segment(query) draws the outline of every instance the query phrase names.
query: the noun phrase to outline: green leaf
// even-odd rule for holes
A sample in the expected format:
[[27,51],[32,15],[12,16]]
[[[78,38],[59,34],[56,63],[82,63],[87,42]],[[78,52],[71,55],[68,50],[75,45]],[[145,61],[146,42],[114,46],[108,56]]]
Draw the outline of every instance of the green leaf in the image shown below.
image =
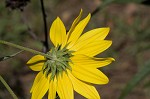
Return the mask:
[[24,51],[22,49],[21,51],[14,53],[14,54],[2,57],[0,57],[0,61],[3,61],[13,57],[17,55],[22,52]]
[[138,86],[139,81],[140,82],[150,74],[150,61],[146,62],[143,66],[143,68],[131,79],[132,80],[128,82],[128,83],[123,90],[119,98],[120,99],[124,99],[133,89],[137,84]]

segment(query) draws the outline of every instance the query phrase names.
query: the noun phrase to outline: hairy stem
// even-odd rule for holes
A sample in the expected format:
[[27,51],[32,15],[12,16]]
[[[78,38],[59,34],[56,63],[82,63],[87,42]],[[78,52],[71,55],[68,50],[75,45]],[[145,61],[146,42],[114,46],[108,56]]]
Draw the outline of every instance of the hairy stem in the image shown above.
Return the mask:
[[40,55],[44,56],[48,58],[52,58],[50,56],[46,54],[32,49],[25,47],[12,43],[6,41],[0,40],[0,43],[3,44],[11,46],[25,51],[31,52],[31,53]]

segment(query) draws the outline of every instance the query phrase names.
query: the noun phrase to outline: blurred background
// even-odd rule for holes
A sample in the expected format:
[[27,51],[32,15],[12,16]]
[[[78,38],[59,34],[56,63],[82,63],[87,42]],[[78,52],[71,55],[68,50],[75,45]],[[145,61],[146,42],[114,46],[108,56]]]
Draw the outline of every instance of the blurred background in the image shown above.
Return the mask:
[[[48,31],[54,19],[58,16],[62,19],[68,31],[73,21],[78,15],[82,7],[83,11],[83,19],[88,13],[92,13],[91,19],[88,25],[83,32],[96,28],[101,27],[110,27],[111,31],[106,39],[112,40],[113,42],[112,46],[97,57],[115,57],[116,61],[105,67],[101,70],[109,77],[110,81],[107,85],[95,85],[100,94],[102,99],[150,99],[150,35],[150,8],[148,0],[43,0],[46,14],[47,20]],[[17,44],[38,50],[39,51],[43,51],[44,49],[43,41],[45,40],[43,19],[40,0],[0,0],[0,40],[5,40]],[[16,94],[20,99],[30,99],[31,94],[29,92],[36,74],[38,72],[33,72],[26,66],[26,62],[34,55],[28,52],[23,52],[19,54],[12,58],[2,61],[5,56],[9,56],[19,51],[20,50],[4,45],[0,44],[0,73]],[[0,99],[12,99],[11,96],[2,83],[0,81]],[[79,95],[80,94],[75,93],[75,99],[85,99]]]

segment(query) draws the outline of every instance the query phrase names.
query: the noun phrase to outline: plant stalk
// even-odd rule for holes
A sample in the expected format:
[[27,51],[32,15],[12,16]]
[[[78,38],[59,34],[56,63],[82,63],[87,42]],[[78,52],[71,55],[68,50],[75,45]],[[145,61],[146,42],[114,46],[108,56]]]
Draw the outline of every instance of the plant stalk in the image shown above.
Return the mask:
[[51,57],[50,56],[46,54],[32,49],[25,47],[12,43],[6,41],[0,40],[0,43],[3,44],[11,46],[25,51],[31,52],[31,53],[44,56],[50,59]]
[[18,98],[9,86],[0,74],[0,80],[4,85],[11,95],[12,95],[13,99],[18,99]]

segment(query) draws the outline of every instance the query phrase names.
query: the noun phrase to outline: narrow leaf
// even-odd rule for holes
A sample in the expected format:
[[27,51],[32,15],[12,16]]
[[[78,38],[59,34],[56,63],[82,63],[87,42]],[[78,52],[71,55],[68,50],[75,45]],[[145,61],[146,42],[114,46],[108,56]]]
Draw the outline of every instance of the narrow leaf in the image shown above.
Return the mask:
[[125,99],[125,98],[133,89],[137,84],[138,86],[139,81],[140,82],[150,74],[150,61],[149,61],[145,63],[143,67],[131,80],[131,81],[128,82],[128,83],[123,90],[119,98],[120,99]]
[[0,61],[3,61],[13,57],[24,51],[25,50],[21,50],[21,51],[14,53],[14,54],[2,57],[0,57]]

